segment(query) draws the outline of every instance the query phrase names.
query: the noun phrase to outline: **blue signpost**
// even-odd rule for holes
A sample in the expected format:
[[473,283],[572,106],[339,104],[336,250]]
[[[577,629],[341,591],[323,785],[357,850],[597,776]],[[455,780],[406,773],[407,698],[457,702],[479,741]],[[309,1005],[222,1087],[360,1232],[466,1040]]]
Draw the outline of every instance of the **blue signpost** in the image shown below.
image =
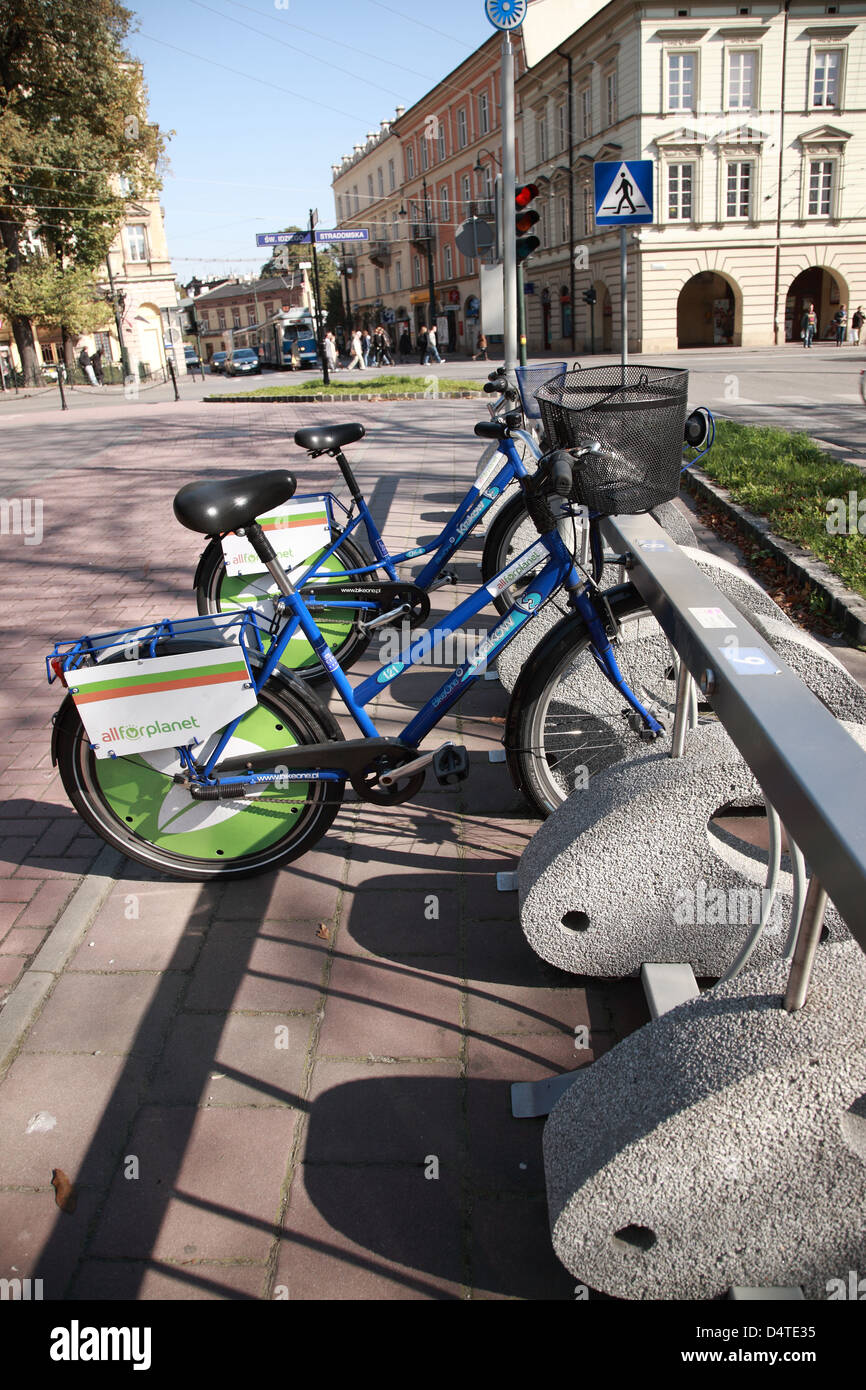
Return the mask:
[[654,165],[652,160],[633,160],[629,161],[601,161],[594,164],[595,220],[597,226],[619,226],[621,230],[621,360],[623,369],[627,363],[627,250],[626,227],[630,225],[652,223],[654,219],[653,199]]
[[[369,241],[369,228],[339,229],[325,229],[315,228],[315,243],[335,242]],[[307,230],[287,233],[261,233],[256,235],[256,245],[261,246],[310,244],[312,240],[311,232]]]

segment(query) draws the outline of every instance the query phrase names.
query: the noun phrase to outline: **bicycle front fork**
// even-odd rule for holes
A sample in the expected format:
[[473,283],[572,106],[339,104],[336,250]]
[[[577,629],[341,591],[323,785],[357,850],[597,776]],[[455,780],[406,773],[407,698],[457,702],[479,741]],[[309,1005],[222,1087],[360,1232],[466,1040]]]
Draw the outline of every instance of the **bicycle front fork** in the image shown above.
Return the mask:
[[[620,669],[604,624],[587,597],[583,596],[578,599],[578,606],[583,613],[591,639],[591,651],[596,664],[609,682],[625,699],[633,712],[630,722],[642,740],[650,742],[663,736],[665,728],[640,701],[629,686]],[[591,615],[583,606],[592,609]]]

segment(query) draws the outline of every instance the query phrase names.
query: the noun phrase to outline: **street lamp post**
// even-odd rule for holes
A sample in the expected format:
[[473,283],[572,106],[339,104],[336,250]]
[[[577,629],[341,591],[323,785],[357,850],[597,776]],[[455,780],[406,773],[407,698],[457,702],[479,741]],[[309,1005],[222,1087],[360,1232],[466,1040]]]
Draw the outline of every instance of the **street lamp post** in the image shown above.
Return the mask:
[[343,254],[342,267],[345,288],[344,301],[344,329],[347,347],[351,339],[353,321],[352,316],[349,285],[350,279],[354,273],[354,267],[349,252],[347,251]]
[[122,314],[125,307],[125,297],[123,292],[116,292],[110,261],[110,252],[106,256],[106,261],[111,299],[114,311],[119,346],[121,357],[121,365],[124,378],[129,377],[129,359],[123,335],[122,322]]
[[433,236],[432,231],[431,209],[428,202],[426,175],[422,179],[422,196],[424,209],[427,255],[429,306],[429,317],[428,330],[436,327],[435,275],[432,245]]

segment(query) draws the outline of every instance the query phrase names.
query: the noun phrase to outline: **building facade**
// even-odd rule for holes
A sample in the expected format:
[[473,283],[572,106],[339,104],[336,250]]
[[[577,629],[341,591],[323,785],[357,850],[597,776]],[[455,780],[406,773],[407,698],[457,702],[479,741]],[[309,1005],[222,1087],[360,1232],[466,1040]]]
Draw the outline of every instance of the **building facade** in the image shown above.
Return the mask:
[[[136,199],[127,179],[122,179],[120,191],[129,196],[124,223],[108,252],[106,274],[99,277],[101,289],[117,298],[123,339],[131,374],[154,373],[165,370],[170,356],[179,375],[186,372],[175,275],[168,250],[163,211],[157,199]],[[102,346],[107,360],[119,362],[122,356],[116,327],[113,323],[105,333],[95,335],[96,345]]]
[[[104,331],[83,335],[83,340],[91,350],[101,346],[106,362],[121,363],[121,350],[116,318],[119,322],[131,374],[144,375],[165,369],[171,353],[178,375],[186,372],[175,277],[168,251],[163,211],[157,199],[136,199],[127,179],[119,180],[119,191],[128,198],[124,221],[109,250],[107,260],[95,275],[97,287],[116,307],[117,315],[109,302]],[[51,366],[62,360],[61,329],[36,326],[36,351],[40,365]],[[0,325],[0,356],[20,370],[17,348],[7,323]]]
[[654,163],[655,223],[628,229],[629,339],[632,350],[650,352],[705,345],[763,346],[799,339],[803,309],[814,303],[821,337],[829,335],[837,308],[866,302],[866,113],[866,17],[862,3],[725,4],[696,0],[684,8],[614,0],[518,80],[518,94],[525,163],[523,176],[538,185],[541,247],[526,265],[528,342],[530,353],[585,351],[591,347],[591,316],[582,294],[594,287],[594,349],[616,351],[620,342],[620,235],[617,229],[595,227],[592,165],[599,160],[651,159]]
[[[397,108],[396,118],[333,168],[337,226],[370,226],[370,244],[358,244],[350,287],[355,323],[392,322],[397,339],[405,327],[414,347],[420,328],[436,318],[440,352],[473,353],[483,323],[478,258],[458,250],[455,238],[466,218],[477,215],[493,224],[495,183],[501,168],[500,38],[494,35],[410,109]],[[521,49],[518,41],[516,64],[520,72]]]
[[[261,324],[277,313],[300,307],[311,307],[308,282],[305,273],[296,272],[265,279],[246,281],[233,280],[221,283],[211,290],[204,290],[194,298],[195,314],[200,327],[200,339],[205,362],[210,361],[215,352],[232,350],[234,332]],[[191,344],[195,340],[187,335],[187,339]]]
[[336,228],[369,230],[369,240],[335,244],[335,260],[341,276],[344,307],[348,306],[343,332],[362,326],[370,330],[382,322],[395,344],[409,321],[408,260],[403,221],[400,215],[402,184],[402,158],[400,144],[391,133],[391,122],[382,120],[379,130],[368,132],[364,143],[355,144],[354,151],[332,167]]

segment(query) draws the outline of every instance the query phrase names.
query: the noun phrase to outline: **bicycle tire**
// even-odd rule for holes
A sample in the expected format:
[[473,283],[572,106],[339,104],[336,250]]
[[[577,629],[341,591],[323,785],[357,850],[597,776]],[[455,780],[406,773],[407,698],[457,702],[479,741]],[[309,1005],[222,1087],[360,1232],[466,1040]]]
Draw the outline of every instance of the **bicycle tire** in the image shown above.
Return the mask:
[[[334,782],[292,783],[290,793],[269,788],[253,799],[227,802],[198,802],[172,780],[181,765],[174,749],[103,760],[95,757],[72,697],[68,694],[56,716],[52,748],[66,794],[81,817],[104,841],[139,863],[185,881],[225,881],[257,874],[289,862],[313,847],[329,829],[343,800],[343,784]],[[334,718],[300,680],[276,671],[259,694],[258,705],[245,716],[227,750],[227,756],[256,748],[281,747],[296,743],[342,742],[343,736]],[[167,639],[159,644],[157,656],[206,649],[206,644]]]
[[[220,538],[212,538],[201,556],[194,582],[197,610],[201,614],[230,611],[240,607],[254,607],[267,622],[273,615],[273,598],[279,593],[270,573],[227,578]],[[362,630],[358,610],[336,608],[327,617],[322,609],[314,610],[313,615],[342,669],[347,671],[366,651],[373,635]],[[280,663],[282,667],[293,671],[305,682],[312,684],[328,679],[328,673],[302,634],[298,630],[290,641]],[[344,535],[324,571],[355,570],[373,563],[352,539]],[[373,584],[375,577],[368,574],[356,576],[352,582]]]
[[599,772],[649,749],[660,751],[668,746],[675,704],[676,685],[674,659],[663,632],[636,589],[627,584],[607,591],[607,598],[621,631],[613,643],[619,666],[632,691],[665,727],[665,736],[652,743],[644,742],[630,721],[625,698],[607,680],[595,662],[589,632],[581,615],[570,613],[548,632],[517,679],[508,709],[504,739],[507,763],[514,784],[541,817],[549,816],[578,786],[585,788]]

